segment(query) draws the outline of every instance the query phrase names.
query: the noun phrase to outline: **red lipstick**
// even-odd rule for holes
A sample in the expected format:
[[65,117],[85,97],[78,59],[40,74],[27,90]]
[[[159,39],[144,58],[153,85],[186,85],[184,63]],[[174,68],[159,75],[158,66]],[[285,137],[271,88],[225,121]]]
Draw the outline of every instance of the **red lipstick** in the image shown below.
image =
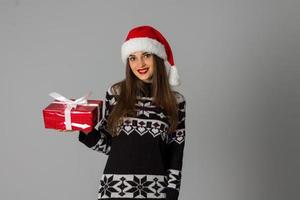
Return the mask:
[[143,74],[147,73],[147,72],[149,68],[144,68],[136,70],[141,74]]

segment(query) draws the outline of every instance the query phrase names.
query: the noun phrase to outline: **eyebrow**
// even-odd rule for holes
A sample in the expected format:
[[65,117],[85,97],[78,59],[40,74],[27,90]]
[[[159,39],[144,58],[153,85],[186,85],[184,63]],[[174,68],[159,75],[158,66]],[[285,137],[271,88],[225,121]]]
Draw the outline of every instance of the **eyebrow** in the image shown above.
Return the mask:
[[[149,54],[149,52],[145,52],[141,55]],[[132,54],[131,54],[128,56],[136,56]]]

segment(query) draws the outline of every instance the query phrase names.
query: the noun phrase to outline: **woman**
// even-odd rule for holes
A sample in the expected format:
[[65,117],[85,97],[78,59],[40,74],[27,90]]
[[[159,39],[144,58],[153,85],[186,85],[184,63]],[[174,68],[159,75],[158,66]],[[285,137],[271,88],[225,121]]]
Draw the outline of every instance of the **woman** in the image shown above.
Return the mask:
[[171,49],[168,43],[159,31],[150,26],[139,26],[130,30],[121,50],[122,60],[126,66],[126,79],[110,86],[106,92],[104,117],[100,122],[98,128],[94,128],[90,133],[79,132],[79,141],[94,150],[108,155],[107,163],[100,181],[98,199],[158,199],[177,200],[180,188],[183,153],[185,141],[185,98],[178,92],[172,91],[171,87],[179,84],[179,77],[174,63]]

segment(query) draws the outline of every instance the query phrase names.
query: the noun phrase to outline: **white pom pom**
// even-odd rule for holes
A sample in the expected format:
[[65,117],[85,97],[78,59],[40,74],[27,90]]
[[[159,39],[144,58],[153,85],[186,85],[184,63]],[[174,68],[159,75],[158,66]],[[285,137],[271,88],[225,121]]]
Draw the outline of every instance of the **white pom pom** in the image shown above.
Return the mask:
[[168,76],[169,80],[169,84],[172,86],[178,86],[180,85],[180,81],[178,71],[175,65],[171,66],[169,62],[166,59],[165,61],[165,66]]
[[169,82],[171,86],[176,86],[180,85],[180,81],[178,71],[175,65],[171,66],[169,73]]

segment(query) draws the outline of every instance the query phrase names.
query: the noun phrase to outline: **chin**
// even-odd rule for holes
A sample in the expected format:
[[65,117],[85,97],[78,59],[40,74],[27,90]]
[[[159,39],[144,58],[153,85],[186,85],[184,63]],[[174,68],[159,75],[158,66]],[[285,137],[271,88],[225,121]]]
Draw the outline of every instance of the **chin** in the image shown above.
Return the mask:
[[148,77],[141,77],[137,76],[138,79],[142,81],[144,81],[148,79]]
[[150,82],[149,77],[148,78],[140,79],[141,80],[145,82]]

